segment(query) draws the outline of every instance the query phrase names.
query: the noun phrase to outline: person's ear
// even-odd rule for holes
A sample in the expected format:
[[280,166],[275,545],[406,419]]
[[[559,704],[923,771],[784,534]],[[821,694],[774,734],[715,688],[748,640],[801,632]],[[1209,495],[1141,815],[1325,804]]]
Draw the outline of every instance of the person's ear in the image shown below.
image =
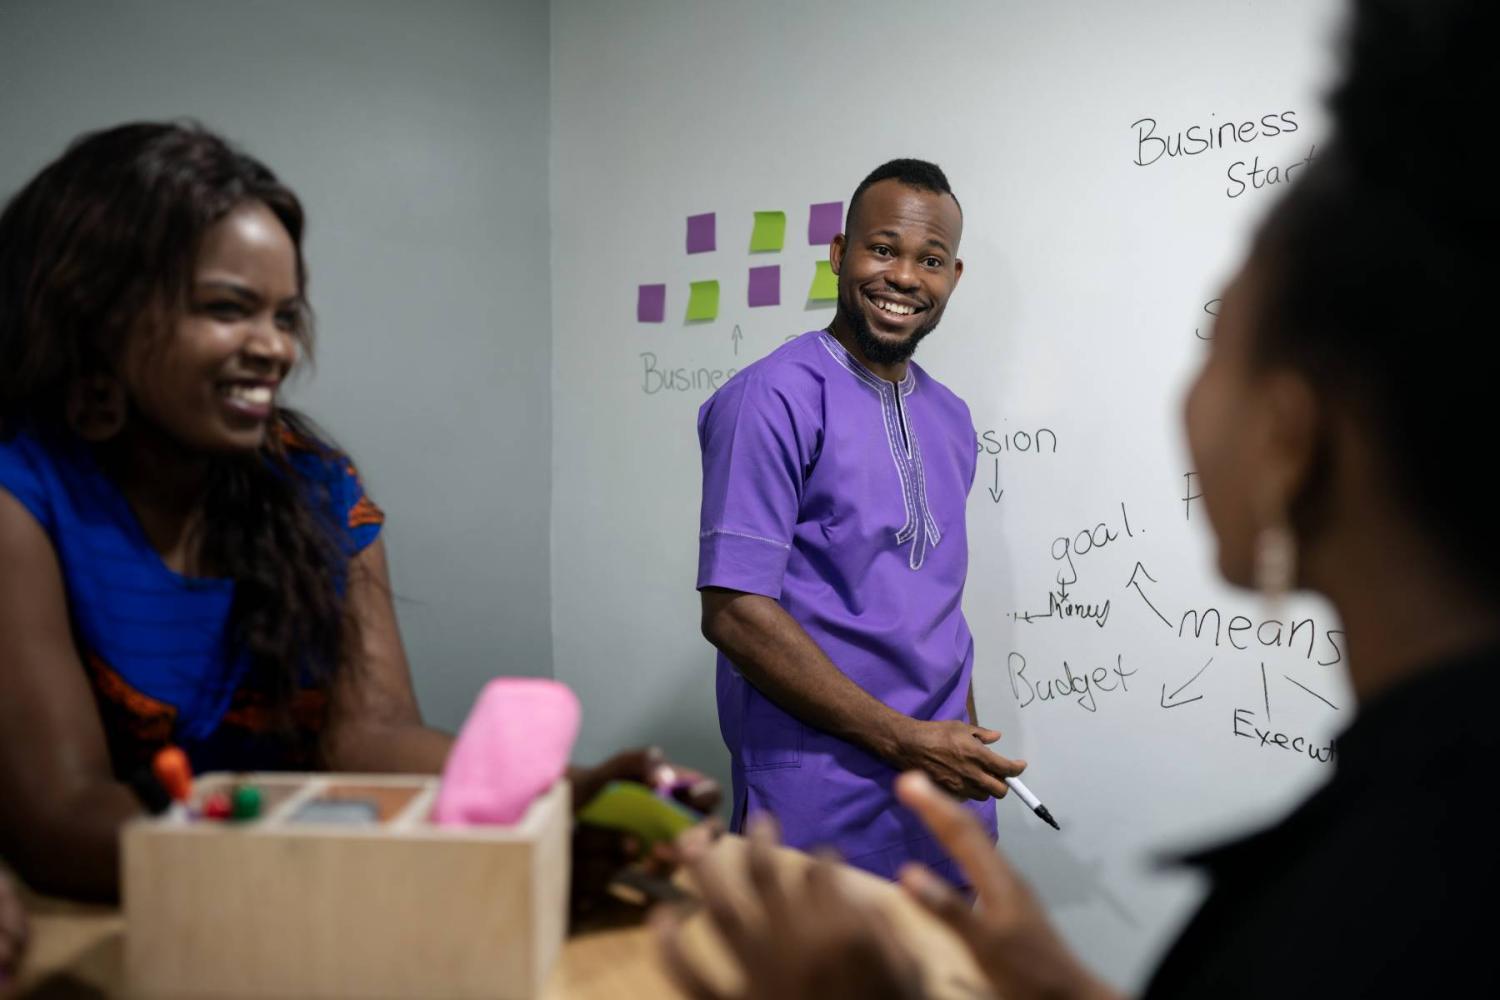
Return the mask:
[[845,235],[841,233],[834,237],[830,244],[829,257],[831,269],[835,275],[840,273],[842,261],[847,244]]
[[1322,443],[1328,433],[1324,423],[1326,414],[1316,391],[1304,375],[1290,370],[1266,374],[1259,389],[1265,406],[1264,437],[1262,441],[1264,464],[1261,477],[1262,502],[1269,510],[1262,512],[1285,517],[1307,490],[1318,473],[1317,464],[1323,456]]
[[954,263],[955,276],[954,281],[954,287],[956,287],[963,274],[964,268],[964,261],[960,258],[955,258]]

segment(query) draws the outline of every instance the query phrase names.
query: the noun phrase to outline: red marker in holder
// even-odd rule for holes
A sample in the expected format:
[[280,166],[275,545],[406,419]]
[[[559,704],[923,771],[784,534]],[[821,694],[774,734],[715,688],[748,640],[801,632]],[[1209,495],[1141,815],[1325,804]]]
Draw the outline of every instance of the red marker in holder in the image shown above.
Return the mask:
[[203,805],[203,818],[214,820],[229,820],[232,815],[232,808],[231,801],[228,795],[222,792],[215,792],[205,799]]

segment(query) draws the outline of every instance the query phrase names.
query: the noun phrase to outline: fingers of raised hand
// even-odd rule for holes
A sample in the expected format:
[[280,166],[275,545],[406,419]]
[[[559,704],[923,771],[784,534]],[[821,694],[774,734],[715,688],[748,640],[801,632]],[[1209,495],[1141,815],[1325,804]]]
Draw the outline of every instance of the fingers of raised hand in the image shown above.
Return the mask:
[[1014,874],[998,853],[989,835],[974,815],[937,789],[920,772],[909,772],[898,779],[896,789],[899,800],[918,815],[963,870],[982,896],[987,891],[1002,891],[1016,882]]
[[661,906],[652,912],[651,921],[656,930],[660,952],[669,976],[683,993],[693,1000],[729,1000],[728,995],[720,991],[707,980],[688,956],[682,942],[683,910],[677,907]]
[[692,877],[709,918],[725,942],[745,966],[754,967],[757,938],[744,912],[742,900],[732,887],[719,859],[707,850],[706,842],[689,838],[690,830],[678,839],[680,847],[686,843],[683,853],[685,866]]
[[781,872],[777,865],[776,848],[779,842],[779,827],[769,814],[758,814],[750,819],[748,832],[749,845],[747,857],[747,866],[750,883],[765,909],[767,918],[774,925],[780,925],[790,912],[791,908]]
[[951,927],[968,941],[973,931],[974,913],[967,900],[942,879],[921,864],[912,863],[903,867],[900,876],[900,883],[903,889],[927,910]]

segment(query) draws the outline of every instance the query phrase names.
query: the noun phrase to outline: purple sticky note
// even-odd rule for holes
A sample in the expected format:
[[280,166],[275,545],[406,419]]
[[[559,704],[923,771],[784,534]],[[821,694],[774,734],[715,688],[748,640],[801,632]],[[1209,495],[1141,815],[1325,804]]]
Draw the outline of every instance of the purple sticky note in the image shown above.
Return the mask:
[[698,253],[716,250],[716,214],[711,212],[687,217],[686,247],[687,253]]
[[638,295],[637,316],[638,322],[660,323],[664,321],[665,309],[666,288],[665,284],[641,284],[639,288]]
[[780,305],[780,265],[770,265],[749,268],[748,304],[751,307]]
[[808,233],[809,244],[817,246],[827,245],[842,231],[843,217],[843,204],[840,200],[835,202],[817,203],[810,206]]

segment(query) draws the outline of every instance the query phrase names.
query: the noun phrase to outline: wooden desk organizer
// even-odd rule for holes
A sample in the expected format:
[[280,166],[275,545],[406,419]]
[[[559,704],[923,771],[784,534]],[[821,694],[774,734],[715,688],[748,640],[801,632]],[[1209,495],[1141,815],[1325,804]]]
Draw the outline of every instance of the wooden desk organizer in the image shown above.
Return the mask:
[[[532,997],[541,993],[566,932],[571,817],[569,786],[561,781],[533,804],[522,821],[512,827],[439,827],[428,822],[439,779],[400,775],[210,774],[195,782],[195,804],[240,780],[262,790],[263,814],[250,821],[175,820],[165,816],[129,822],[122,835],[122,887],[126,924],[126,964],[131,993],[150,996],[278,997]],[[305,802],[332,798],[374,801],[381,816],[376,824],[361,826],[288,822]]]

